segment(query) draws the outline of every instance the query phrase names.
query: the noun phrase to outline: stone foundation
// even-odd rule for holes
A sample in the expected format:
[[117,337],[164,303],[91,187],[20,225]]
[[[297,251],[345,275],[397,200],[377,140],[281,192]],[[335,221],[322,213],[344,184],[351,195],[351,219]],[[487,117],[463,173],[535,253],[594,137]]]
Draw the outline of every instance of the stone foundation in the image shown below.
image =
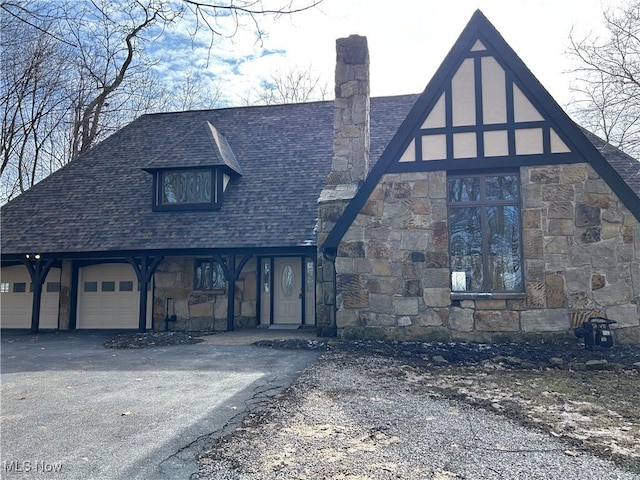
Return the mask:
[[[498,342],[504,341],[575,340],[572,330],[591,315],[602,315],[619,321],[613,326],[616,339],[622,343],[640,343],[640,224],[593,169],[586,164],[520,168],[521,184],[525,292],[491,296],[451,294],[449,277],[448,236],[445,171],[384,175],[340,243],[334,265],[337,292],[335,322],[338,334],[344,338],[399,340]],[[325,303],[319,306],[319,312],[332,308],[329,284],[318,283]],[[332,276],[326,259],[322,264],[323,278]]]

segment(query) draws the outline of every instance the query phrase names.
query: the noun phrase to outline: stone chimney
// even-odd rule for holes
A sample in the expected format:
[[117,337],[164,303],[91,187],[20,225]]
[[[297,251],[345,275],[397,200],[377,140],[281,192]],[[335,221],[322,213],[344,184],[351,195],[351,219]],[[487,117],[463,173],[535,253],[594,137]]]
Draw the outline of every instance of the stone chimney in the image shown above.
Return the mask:
[[[353,35],[336,41],[337,60],[335,78],[334,129],[332,165],[325,185],[318,200],[318,214],[317,237],[318,246],[321,247],[341,216],[360,185],[367,175],[369,170],[370,114],[369,57],[366,37]],[[318,253],[316,293],[316,323],[319,336],[332,336],[336,334],[336,312],[339,301],[336,297],[336,281],[335,256],[340,252],[324,252],[319,249]]]
[[327,185],[341,185],[350,184],[356,187],[362,182],[368,173],[370,135],[369,131],[370,123],[369,55],[366,37],[356,35],[352,35],[347,38],[337,39],[336,44],[337,58],[335,76],[334,129],[332,168],[327,178]]

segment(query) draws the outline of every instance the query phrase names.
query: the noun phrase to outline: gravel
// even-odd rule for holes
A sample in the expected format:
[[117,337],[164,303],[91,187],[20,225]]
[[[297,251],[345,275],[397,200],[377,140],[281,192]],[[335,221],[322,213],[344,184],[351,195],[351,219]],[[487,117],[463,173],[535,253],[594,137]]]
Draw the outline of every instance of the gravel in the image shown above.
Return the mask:
[[[392,356],[372,355],[334,348],[305,370],[292,386],[263,410],[251,413],[234,433],[222,439],[201,457],[198,478],[211,480],[290,479],[425,479],[444,480],[460,478],[487,479],[640,479],[638,475],[618,467],[551,436],[525,427],[485,410],[471,407],[463,403],[439,397],[427,386],[410,381],[411,375],[398,375],[404,368],[411,368],[406,361]],[[447,351],[443,350],[435,354],[446,358]]]
[[124,349],[156,348],[160,346],[181,345],[193,344],[203,342],[203,339],[194,336],[186,332],[173,332],[158,332],[132,333],[120,334],[113,337],[104,342],[105,348]]

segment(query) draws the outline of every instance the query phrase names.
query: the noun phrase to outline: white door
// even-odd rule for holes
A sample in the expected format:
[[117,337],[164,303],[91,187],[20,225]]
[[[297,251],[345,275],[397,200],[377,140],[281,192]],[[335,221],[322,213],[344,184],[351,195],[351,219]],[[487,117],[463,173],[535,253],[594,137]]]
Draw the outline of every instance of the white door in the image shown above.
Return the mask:
[[[2,268],[0,282],[0,327],[5,328],[16,328],[23,329],[31,327],[31,319],[33,294],[30,276],[26,267],[21,265]],[[40,329],[58,329],[60,280],[61,270],[57,268],[51,268],[43,285],[39,326]]]
[[[78,309],[76,328],[81,329],[137,329],[139,312],[139,289],[136,275],[132,267],[127,264],[101,264],[81,268],[79,275]],[[149,291],[147,301],[147,328],[151,328],[152,306],[152,291]]]
[[274,265],[274,276],[273,280],[274,296],[274,324],[302,324],[302,288],[301,261],[300,257],[284,257],[282,258],[275,258]]

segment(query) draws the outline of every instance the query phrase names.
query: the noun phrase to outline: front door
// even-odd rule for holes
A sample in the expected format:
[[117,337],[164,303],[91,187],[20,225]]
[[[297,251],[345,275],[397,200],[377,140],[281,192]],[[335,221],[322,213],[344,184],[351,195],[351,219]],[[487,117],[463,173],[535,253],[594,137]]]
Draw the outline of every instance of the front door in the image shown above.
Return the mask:
[[274,297],[274,324],[302,324],[302,282],[301,261],[300,257],[276,257],[274,264],[274,275],[273,279]]

